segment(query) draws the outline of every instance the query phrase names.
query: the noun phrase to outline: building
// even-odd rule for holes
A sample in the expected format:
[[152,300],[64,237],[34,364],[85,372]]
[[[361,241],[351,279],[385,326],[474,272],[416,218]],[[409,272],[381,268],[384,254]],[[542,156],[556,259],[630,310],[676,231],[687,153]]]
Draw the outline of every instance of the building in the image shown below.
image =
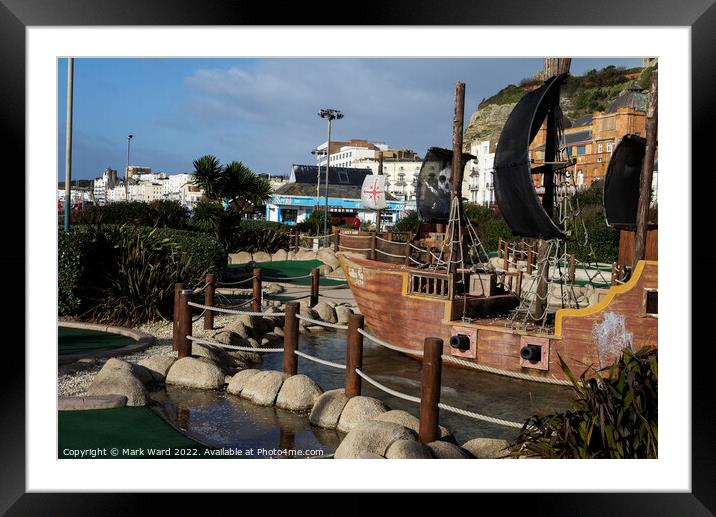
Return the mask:
[[150,167],[136,166],[128,166],[126,169],[126,177],[133,178],[143,175],[148,174],[152,172]]
[[[360,159],[375,157],[375,151],[388,151],[388,145],[381,143],[371,143],[366,140],[358,139],[352,139],[348,142],[342,141],[331,141],[330,154],[330,166],[349,168],[353,168],[358,167],[355,162]],[[326,155],[327,141],[318,146],[314,151],[317,163],[316,164],[322,167],[326,165]]]
[[[320,178],[317,165],[294,165],[287,183],[279,188],[266,206],[266,220],[290,224],[295,224],[304,220],[315,210],[322,210],[326,204],[325,189],[326,174],[325,167],[321,167]],[[366,168],[349,168],[331,167],[328,177],[328,197],[327,201],[330,217],[351,221],[356,215],[364,222],[376,223],[376,212],[365,208],[361,200],[361,190],[364,178],[372,172]],[[399,214],[405,207],[405,203],[397,200],[388,194],[388,206],[382,213],[382,220],[389,224],[396,222]]]
[[[576,163],[569,172],[568,182],[578,188],[589,187],[594,181],[603,180],[612,152],[625,134],[635,134],[645,137],[645,113],[647,96],[638,86],[634,85],[610,103],[605,111],[597,112],[573,121],[563,118],[566,156],[562,158],[572,157],[576,158]],[[530,147],[530,158],[537,165],[544,160],[544,148],[546,133],[546,125],[543,125]],[[543,177],[535,176],[535,185],[541,188]]]
[[463,197],[467,198],[469,202],[484,206],[491,206],[496,202],[494,190],[494,163],[496,143],[489,140],[480,141],[476,140],[471,143],[470,150],[470,154],[476,156],[475,160],[470,160],[467,164],[464,172],[463,191]]
[[109,189],[113,189],[118,183],[117,175],[117,171],[108,167],[103,173],[103,175],[94,179],[93,184],[93,195],[96,203],[102,205],[108,202],[107,197],[107,193]]

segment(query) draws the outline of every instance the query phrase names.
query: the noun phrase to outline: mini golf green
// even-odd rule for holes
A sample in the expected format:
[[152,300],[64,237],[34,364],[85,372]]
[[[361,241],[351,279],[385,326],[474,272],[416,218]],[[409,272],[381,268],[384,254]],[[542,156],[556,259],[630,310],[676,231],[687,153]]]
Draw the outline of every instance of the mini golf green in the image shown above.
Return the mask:
[[[305,261],[278,261],[257,263],[257,267],[261,267],[264,280],[264,282],[278,281],[298,285],[311,285],[311,278],[291,279],[294,277],[309,275],[314,267],[319,267],[324,264],[318,260],[307,260]],[[325,278],[321,277],[318,284],[324,286],[329,286],[345,284],[345,281]],[[246,267],[245,264],[228,265],[228,269],[241,269]]]
[[[163,457],[200,458],[213,457],[204,452],[216,450],[200,444],[182,434],[164,421],[150,409],[146,407],[125,407],[108,409],[58,412],[58,458],[86,459],[91,452],[85,452],[85,456],[80,457],[78,451],[96,451],[93,456],[98,459],[115,458],[146,458]],[[117,453],[113,454],[113,448]]]
[[58,327],[58,349],[59,355],[63,355],[94,352],[110,350],[127,346],[136,343],[133,338],[112,333],[93,330],[79,329],[63,327]]

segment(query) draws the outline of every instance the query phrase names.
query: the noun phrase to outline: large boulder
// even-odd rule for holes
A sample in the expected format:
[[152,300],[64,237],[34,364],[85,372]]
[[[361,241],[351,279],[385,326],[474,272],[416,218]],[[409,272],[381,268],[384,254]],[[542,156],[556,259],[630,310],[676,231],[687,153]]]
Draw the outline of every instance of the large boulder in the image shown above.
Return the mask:
[[245,386],[246,382],[252,377],[260,372],[260,370],[254,369],[247,369],[239,372],[234,375],[231,379],[226,389],[227,393],[235,395],[240,395]]
[[336,450],[334,457],[337,459],[350,459],[359,458],[362,453],[371,453],[384,456],[391,445],[397,441],[402,440],[415,440],[416,436],[412,431],[398,424],[387,422],[367,421],[355,427],[349,432]]
[[122,370],[130,372],[135,377],[146,386],[151,386],[154,382],[154,377],[150,371],[145,367],[135,363],[131,363],[115,358],[109,358],[95,378],[100,380],[105,376],[116,370]]
[[290,261],[295,260],[296,260],[296,251],[291,250],[293,251],[287,251],[287,256],[286,260]]
[[255,252],[253,255],[253,260],[256,262],[268,262],[272,261],[272,256],[266,252],[260,251],[259,252]]
[[144,406],[148,404],[149,400],[149,396],[144,384],[134,375],[131,368],[119,367],[110,364],[108,369],[109,361],[95,377],[88,389],[87,394],[91,396],[110,395],[118,395],[126,397],[126,405],[131,406]]
[[186,387],[204,389],[219,389],[223,387],[225,380],[225,376],[221,368],[212,362],[205,362],[193,357],[184,357],[174,362],[170,368],[166,377],[166,384],[172,384]]
[[172,364],[176,361],[176,357],[172,356],[161,356],[151,356],[138,362],[137,364],[149,370],[154,379],[154,383],[164,383],[168,371]]
[[306,375],[299,374],[290,377],[285,380],[276,398],[276,406],[280,408],[292,411],[306,411],[310,410],[321,395],[323,391],[318,384]]
[[288,254],[286,250],[280,249],[273,253],[271,257],[272,261],[286,261],[288,258]]
[[[299,314],[305,318],[309,318],[314,320],[318,320],[320,318],[317,312],[306,305],[301,305],[300,307]],[[304,319],[299,319],[299,327],[303,328],[314,325],[310,322],[309,322]]]
[[337,320],[337,323],[342,324],[347,324],[351,314],[352,316],[353,312],[350,307],[345,306],[341,305],[338,305],[334,308]]
[[336,312],[333,307],[332,307],[325,302],[318,302],[312,309],[317,313],[319,318],[323,321],[331,323],[335,323],[338,321],[337,317]]
[[246,338],[251,337],[251,332],[252,328],[251,325],[246,325],[245,321],[234,320],[227,324],[223,332],[227,332],[235,335],[240,338]]
[[468,459],[472,458],[471,453],[459,446],[445,441],[438,440],[427,444],[433,455],[436,459]]
[[267,333],[261,338],[260,345],[261,348],[267,348],[280,347],[284,341],[284,337],[274,333],[270,332],[271,333]]
[[386,452],[385,457],[389,459],[432,459],[433,457],[431,450],[426,446],[418,441],[414,440],[397,440],[390,445]]
[[[412,430],[417,433],[419,432],[419,419],[406,411],[402,410],[390,410],[375,417],[375,420],[396,423]],[[449,436],[451,434],[446,427],[439,426],[440,433],[442,438]]]
[[326,249],[325,248],[316,253],[316,258],[325,264],[331,266],[331,269],[334,270],[340,267],[340,263],[338,259],[332,250]]
[[296,253],[295,258],[295,260],[303,261],[314,260],[316,259],[316,252],[308,250],[300,250]]
[[260,371],[259,373],[248,378],[241,393],[241,397],[245,398],[257,405],[264,406],[269,406],[274,405],[277,395],[288,375],[282,372],[274,371]]
[[309,422],[318,427],[332,429],[336,428],[342,412],[349,399],[344,393],[344,389],[335,389],[323,393],[315,402],[309,417]]
[[506,458],[510,453],[509,446],[509,442],[501,439],[485,438],[475,438],[463,444],[462,447],[471,453],[476,459],[485,459]]
[[233,253],[229,254],[229,264],[245,264],[253,261],[252,254],[248,252],[242,251],[243,252]]
[[327,264],[322,264],[322,265],[318,267],[320,276],[326,276],[332,272],[333,271],[333,267]]
[[268,293],[271,294],[279,294],[284,292],[285,291],[284,287],[276,283],[269,283],[265,288]]
[[236,366],[236,360],[229,356],[224,350],[219,347],[196,343],[192,343],[192,356],[199,358],[205,358],[219,366],[225,372],[230,370]]
[[373,420],[379,415],[389,410],[380,400],[365,396],[357,396],[349,399],[341,414],[338,424],[337,429],[342,432],[348,432],[363,422]]

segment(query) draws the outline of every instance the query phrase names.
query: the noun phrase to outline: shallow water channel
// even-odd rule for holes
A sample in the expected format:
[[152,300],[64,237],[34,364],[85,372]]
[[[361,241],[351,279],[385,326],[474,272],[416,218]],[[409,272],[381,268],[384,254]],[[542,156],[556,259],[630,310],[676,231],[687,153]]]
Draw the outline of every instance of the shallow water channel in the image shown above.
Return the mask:
[[[202,442],[216,447],[265,450],[261,457],[285,457],[278,454],[271,454],[272,449],[319,450],[331,454],[343,438],[339,433],[310,426],[307,416],[277,409],[256,406],[238,397],[221,392],[169,387],[153,396],[164,404],[165,412],[183,431]],[[565,387],[518,380],[481,372],[445,367],[442,374],[441,402],[488,416],[522,422],[534,413],[566,410],[572,399],[572,392]],[[420,396],[420,362],[365,340],[364,345],[363,371],[384,385],[409,395]],[[515,438],[517,430],[442,411],[439,422],[452,432],[459,444],[476,437]],[[300,336],[300,349],[310,355],[345,364],[345,331],[326,332]],[[343,387],[344,371],[321,365],[299,357],[298,371],[311,377],[325,390]],[[362,394],[380,399],[391,409],[403,409],[418,417],[418,405],[389,395],[362,381]],[[282,354],[267,353],[255,368],[282,370]]]

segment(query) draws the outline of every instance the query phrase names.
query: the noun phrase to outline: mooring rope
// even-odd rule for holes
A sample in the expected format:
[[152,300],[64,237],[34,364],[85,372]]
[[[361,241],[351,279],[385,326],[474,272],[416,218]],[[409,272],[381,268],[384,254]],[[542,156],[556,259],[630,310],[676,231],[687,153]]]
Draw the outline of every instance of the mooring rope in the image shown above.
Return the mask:
[[265,352],[272,353],[280,353],[284,352],[284,348],[259,348],[239,346],[225,344],[215,340],[195,337],[190,335],[186,337],[193,342],[200,344],[241,351],[250,352],[257,352],[261,353]]
[[405,258],[405,255],[400,255],[388,253],[376,248],[376,251],[379,253],[392,257],[403,259]]
[[248,315],[269,316],[285,316],[285,313],[277,312],[268,313],[267,312],[240,311],[212,306],[208,306],[200,304],[193,302],[188,302],[188,305],[199,308],[203,309],[207,309],[216,312],[220,312],[228,314]]
[[345,369],[347,366],[337,363],[333,362],[323,359],[312,356],[303,352],[299,350],[294,350],[294,353],[299,356],[311,361],[331,367],[339,369]]
[[342,245],[340,245],[338,246],[342,249],[346,249],[352,251],[371,251],[371,248],[354,248]]
[[447,355],[442,355],[443,360],[485,372],[511,377],[519,379],[550,384],[571,386],[571,382],[566,380],[562,380],[554,378],[537,377],[522,373],[499,369],[460,359],[456,357]]
[[305,274],[307,275],[292,277],[277,278],[275,277],[264,277],[261,279],[268,281],[279,281],[294,280],[308,278],[312,276],[311,274]]
[[317,320],[298,314],[297,313],[296,318],[302,320],[321,326],[335,328],[343,330],[348,330],[348,327],[349,326],[335,323],[331,323],[319,320]]
[[224,282],[226,281],[217,282],[217,287],[221,285],[222,286],[238,285],[252,281],[254,278],[253,276],[239,281],[233,282]]
[[358,375],[377,388],[389,394],[402,399],[420,404],[420,398],[408,395],[398,391],[391,389],[375,380],[370,377],[360,370],[361,369],[356,368],[355,370]]

